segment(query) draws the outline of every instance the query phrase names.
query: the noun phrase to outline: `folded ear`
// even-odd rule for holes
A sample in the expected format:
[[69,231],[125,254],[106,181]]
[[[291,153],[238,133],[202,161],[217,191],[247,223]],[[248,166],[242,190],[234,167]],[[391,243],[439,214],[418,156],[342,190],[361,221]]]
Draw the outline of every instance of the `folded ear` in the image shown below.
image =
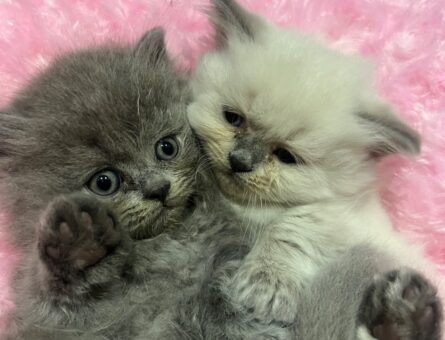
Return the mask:
[[141,58],[150,62],[157,63],[161,61],[169,62],[169,60],[165,43],[165,35],[164,30],[160,27],[155,27],[144,34],[142,38],[138,41],[134,49],[134,53],[137,58]]
[[217,47],[221,48],[226,47],[229,41],[234,38],[241,39],[250,39],[254,40],[259,31],[264,27],[265,23],[262,18],[251,13],[244,9],[232,0],[212,0],[212,4],[209,15],[216,32],[216,39]]
[[382,104],[370,105],[367,110],[360,112],[358,115],[360,122],[367,131],[370,138],[370,144],[369,149],[371,156],[380,157],[395,153],[400,153],[412,155],[416,155],[420,152],[421,142],[419,134],[399,119],[392,111],[389,106]]

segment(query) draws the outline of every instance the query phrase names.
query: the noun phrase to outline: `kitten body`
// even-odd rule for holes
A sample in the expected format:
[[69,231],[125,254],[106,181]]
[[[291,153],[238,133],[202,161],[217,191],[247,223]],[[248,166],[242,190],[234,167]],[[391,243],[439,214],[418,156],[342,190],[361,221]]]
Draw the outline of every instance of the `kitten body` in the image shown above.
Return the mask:
[[280,29],[241,8],[233,1],[214,0],[211,15],[216,30],[217,50],[204,56],[197,68],[193,88],[195,100],[189,107],[188,118],[202,145],[221,191],[243,221],[254,245],[232,282],[235,303],[266,321],[276,320],[292,322],[299,311],[298,302],[305,289],[326,266],[353,247],[365,243],[394,257],[395,267],[408,266],[432,278],[433,268],[417,247],[411,246],[395,233],[379,199],[376,188],[375,159],[397,152],[415,154],[420,150],[419,136],[395,116],[370,85],[370,68],[362,58],[344,55],[326,48],[310,37]]

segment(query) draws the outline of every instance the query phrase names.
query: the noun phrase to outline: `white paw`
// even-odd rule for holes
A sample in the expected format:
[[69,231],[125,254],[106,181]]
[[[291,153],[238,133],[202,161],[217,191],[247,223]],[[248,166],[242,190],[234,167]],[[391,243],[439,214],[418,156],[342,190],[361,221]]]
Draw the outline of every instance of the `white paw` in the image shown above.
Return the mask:
[[232,291],[234,302],[253,315],[253,317],[263,322],[268,323],[272,321],[277,321],[286,323],[290,323],[294,321],[297,313],[297,285],[295,278],[291,277],[285,272],[279,270],[271,265],[261,262],[250,261],[243,264],[238,271],[233,280],[232,285]]

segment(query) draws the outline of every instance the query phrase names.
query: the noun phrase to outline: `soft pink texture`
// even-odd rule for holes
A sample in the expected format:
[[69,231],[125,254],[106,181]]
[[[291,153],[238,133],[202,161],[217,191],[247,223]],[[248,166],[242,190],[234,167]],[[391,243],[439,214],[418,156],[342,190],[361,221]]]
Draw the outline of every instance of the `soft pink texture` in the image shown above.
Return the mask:
[[[382,179],[382,196],[396,227],[413,240],[425,244],[428,253],[438,265],[440,270],[445,274],[445,2],[438,0],[247,0],[240,2],[281,25],[321,34],[333,46],[347,52],[359,52],[376,62],[376,82],[383,96],[392,102],[401,115],[423,135],[423,154],[414,160],[397,157],[385,161],[379,169]],[[166,29],[169,49],[184,67],[193,66],[202,51],[210,46],[208,22],[200,10],[206,5],[207,1],[183,0],[0,0],[0,105],[6,104],[8,99],[28,78],[46,65],[56,55],[64,51],[95,44],[109,40],[132,41],[152,26],[163,25]],[[15,257],[0,231],[0,317],[13,305],[8,298],[8,281]],[[5,218],[0,212],[0,223],[5,223]]]

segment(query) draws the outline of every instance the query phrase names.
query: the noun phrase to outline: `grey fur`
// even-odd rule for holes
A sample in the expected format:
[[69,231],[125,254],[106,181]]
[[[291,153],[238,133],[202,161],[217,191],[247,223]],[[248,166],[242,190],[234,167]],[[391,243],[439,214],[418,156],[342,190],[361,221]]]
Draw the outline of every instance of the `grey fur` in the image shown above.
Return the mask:
[[388,272],[374,277],[373,283],[367,290],[365,294],[365,298],[362,302],[359,315],[359,322],[367,326],[376,338],[385,338],[396,339],[400,337],[415,340],[440,339],[440,324],[442,316],[442,307],[440,302],[437,298],[437,290],[423,276],[408,268]]
[[[315,278],[312,285],[306,292],[307,296],[303,301],[299,309],[300,320],[298,326],[298,338],[305,339],[342,339],[347,340],[356,339],[357,317],[359,308],[366,290],[372,281],[374,274],[380,270],[389,270],[391,266],[391,259],[366,245],[362,245],[354,248],[332,263]],[[379,269],[382,263],[388,264],[383,268]]]
[[[364,324],[373,338],[381,340],[407,340],[440,339],[440,330],[441,306],[433,286],[424,278],[412,271],[401,270],[391,271],[397,264],[394,260],[383,253],[364,244],[353,248],[331,264],[314,279],[314,283],[306,293],[306,297],[299,309],[300,321],[297,328],[297,339],[357,339],[357,328]],[[404,286],[400,289],[393,289],[397,281],[387,279],[394,276],[405,278],[409,282],[412,278],[421,289],[414,289],[411,298],[418,306],[409,305],[403,296],[396,294],[404,291],[408,286]],[[393,294],[389,300],[380,295],[384,291],[388,294]],[[417,314],[411,311],[417,309]],[[430,308],[435,310],[426,312]],[[379,289],[383,286],[384,290]]]
[[[175,74],[166,55],[159,52],[163,31],[157,30],[143,38],[135,49],[113,47],[84,51],[59,58],[49,69],[31,82],[0,115],[1,152],[4,156],[0,160],[2,168],[7,170],[7,180],[2,183],[4,190],[11,192],[11,204],[17,215],[23,215],[24,228],[15,228],[19,242],[35,239],[28,221],[35,221],[40,210],[56,195],[84,190],[85,183],[94,172],[108,166],[121,170],[127,178],[124,190],[110,198],[115,209],[122,210],[136,209],[140,211],[139,219],[145,217],[147,224],[138,229],[129,216],[121,222],[131,224],[133,236],[141,237],[156,234],[166,220],[174,220],[179,212],[169,214],[158,222],[150,221],[150,211],[156,207],[156,202],[143,201],[141,187],[148,188],[154,176],[169,176],[175,205],[184,207],[195,190],[193,182],[199,155],[187,125],[185,116],[186,104],[190,95],[184,80]],[[184,139],[180,157],[169,163],[157,161],[154,155],[156,140],[173,133]],[[19,197],[14,197],[16,187],[20,188]]]

